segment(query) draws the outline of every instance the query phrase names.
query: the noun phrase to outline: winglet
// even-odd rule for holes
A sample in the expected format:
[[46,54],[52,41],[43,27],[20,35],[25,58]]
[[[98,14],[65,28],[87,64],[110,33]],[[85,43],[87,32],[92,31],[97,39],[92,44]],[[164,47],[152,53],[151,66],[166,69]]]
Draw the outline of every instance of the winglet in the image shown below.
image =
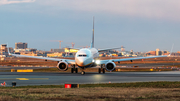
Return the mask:
[[170,54],[167,56],[170,57],[171,56],[173,49],[174,43],[173,43]]
[[7,47],[8,55],[11,55],[11,52],[10,54],[8,44],[7,42]]
[[9,51],[9,46],[7,50],[8,50],[8,55],[12,55]]
[[11,57],[12,53],[10,53],[9,49],[10,51],[10,47],[8,47],[8,43],[7,42],[7,47],[8,55],[10,55]]

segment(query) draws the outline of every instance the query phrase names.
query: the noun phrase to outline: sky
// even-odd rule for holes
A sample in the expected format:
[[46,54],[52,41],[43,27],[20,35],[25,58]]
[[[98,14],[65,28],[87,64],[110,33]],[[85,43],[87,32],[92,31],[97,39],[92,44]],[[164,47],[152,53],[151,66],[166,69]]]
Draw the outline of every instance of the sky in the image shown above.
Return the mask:
[[52,40],[62,40],[61,47],[71,47],[71,42],[75,43],[75,48],[79,48],[89,46],[91,42],[93,22],[93,15],[95,18],[95,30],[94,28],[95,36],[95,47],[99,49],[108,48],[119,47],[124,46],[127,51],[131,50],[145,52],[158,48],[161,50],[166,50],[170,51],[173,43],[174,45],[173,52],[180,51],[180,45],[179,47],[180,39],[180,1],[178,0],[0,0],[0,44],[8,44],[8,46],[14,48],[16,42],[24,42],[28,43],[28,48],[36,48],[39,50],[48,50],[56,48],[59,48],[59,42],[51,41]]

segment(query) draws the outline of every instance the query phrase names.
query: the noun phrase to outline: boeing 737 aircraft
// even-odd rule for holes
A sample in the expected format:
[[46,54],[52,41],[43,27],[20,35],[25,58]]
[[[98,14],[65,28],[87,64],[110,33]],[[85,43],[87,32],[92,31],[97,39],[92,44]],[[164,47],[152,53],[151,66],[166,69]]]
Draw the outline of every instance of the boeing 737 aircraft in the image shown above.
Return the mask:
[[[105,68],[108,71],[113,71],[115,69],[116,65],[114,62],[126,61],[130,61],[140,59],[156,58],[161,57],[168,57],[166,56],[159,56],[143,57],[130,58],[120,59],[116,59],[100,60],[98,59],[100,50],[101,51],[109,50],[111,49],[104,49],[98,50],[95,48],[94,47],[94,18],[93,21],[93,31],[92,40],[90,48],[83,48],[78,51],[75,56],[75,60],[65,59],[61,59],[55,58],[43,57],[33,56],[19,55],[10,53],[8,54],[14,56],[19,57],[23,57],[34,58],[48,60],[56,61],[58,62],[57,67],[60,70],[65,71],[69,68],[71,68],[71,73],[78,73],[78,69],[79,67],[82,71],[81,74],[84,75],[85,73],[84,69],[85,70],[86,68],[97,67],[95,66],[100,65],[100,67],[98,71],[98,73],[105,73]],[[71,67],[68,66],[71,65]]]

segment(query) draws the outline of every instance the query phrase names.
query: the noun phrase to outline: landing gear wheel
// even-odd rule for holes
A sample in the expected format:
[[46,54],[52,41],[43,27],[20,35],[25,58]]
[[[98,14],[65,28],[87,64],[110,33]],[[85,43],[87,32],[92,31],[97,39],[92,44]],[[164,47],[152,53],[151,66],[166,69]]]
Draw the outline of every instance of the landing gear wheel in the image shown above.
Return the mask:
[[105,73],[105,68],[103,68],[103,73]]
[[99,75],[101,72],[101,68],[99,68],[98,71]]
[[83,71],[80,73],[83,75],[86,73]]
[[71,73],[74,73],[74,68],[71,68]]
[[75,73],[78,73],[78,68],[75,68]]

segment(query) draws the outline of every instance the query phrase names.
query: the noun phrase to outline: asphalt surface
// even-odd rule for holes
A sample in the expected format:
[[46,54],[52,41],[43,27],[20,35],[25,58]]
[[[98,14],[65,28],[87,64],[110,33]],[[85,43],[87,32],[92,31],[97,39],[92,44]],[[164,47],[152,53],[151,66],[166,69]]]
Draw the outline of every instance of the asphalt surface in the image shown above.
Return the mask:
[[[180,63],[154,63],[146,64],[148,63],[144,64],[140,63],[141,64],[119,64],[118,63],[117,68],[124,68],[124,67],[128,68],[132,68],[134,66],[138,66],[139,68],[143,67],[141,68],[145,68],[160,67],[171,66],[176,65],[180,65]],[[0,70],[4,70],[19,69],[36,69],[51,68],[57,68],[55,67],[19,67],[5,66],[0,66]],[[98,65],[97,68],[99,68]]]
[[16,69],[14,70],[21,69],[40,69],[53,68],[58,68],[56,67],[18,67],[4,66],[0,66],[0,70],[7,70]]
[[5,81],[7,84],[7,86],[11,86],[11,85],[14,80],[17,84],[17,86],[37,85],[56,85],[73,84],[86,84],[105,83],[110,83],[108,82],[115,83],[134,82],[139,82],[158,81],[180,81],[180,71],[169,71],[167,72],[108,72],[104,74],[99,74],[96,72],[88,72],[84,75],[79,74],[81,73],[76,74],[66,73],[46,73],[42,72],[38,73],[38,72],[27,73],[9,72],[0,72],[0,83],[2,83]]

